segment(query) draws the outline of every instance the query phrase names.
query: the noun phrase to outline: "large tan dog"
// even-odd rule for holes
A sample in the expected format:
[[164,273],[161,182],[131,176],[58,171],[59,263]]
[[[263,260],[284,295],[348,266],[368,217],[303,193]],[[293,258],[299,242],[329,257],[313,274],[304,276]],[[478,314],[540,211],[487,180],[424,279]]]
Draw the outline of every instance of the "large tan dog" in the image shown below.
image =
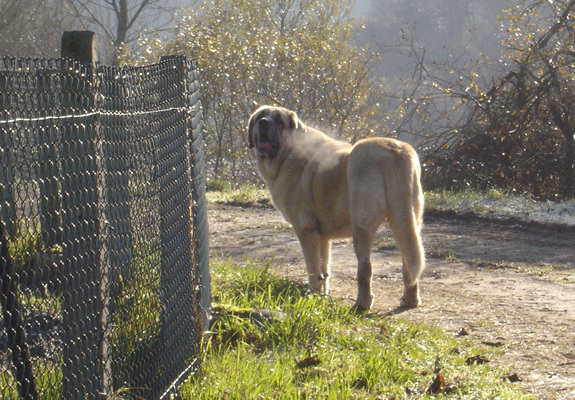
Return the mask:
[[404,290],[400,306],[413,307],[420,305],[419,278],[424,266],[424,252],[420,235],[422,223],[423,197],[420,182],[420,167],[417,154],[410,145],[393,139],[383,138],[372,138],[361,140],[354,145],[333,139],[321,132],[302,123],[294,112],[279,107],[263,106],[250,117],[248,129],[249,147],[257,149],[257,166],[271,193],[273,203],[295,230],[302,248],[311,288],[327,294],[329,289],[330,239],[352,236],[358,263],[358,295],[355,307],[360,310],[369,310],[373,301],[371,285],[372,273],[370,254],[376,232],[382,221],[387,220],[392,230],[395,241],[402,254]]

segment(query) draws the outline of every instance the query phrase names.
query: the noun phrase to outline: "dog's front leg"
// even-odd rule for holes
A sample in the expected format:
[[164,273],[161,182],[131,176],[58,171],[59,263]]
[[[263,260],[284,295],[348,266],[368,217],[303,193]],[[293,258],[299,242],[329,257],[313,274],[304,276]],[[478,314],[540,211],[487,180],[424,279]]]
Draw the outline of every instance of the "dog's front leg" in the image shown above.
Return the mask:
[[330,239],[322,237],[320,241],[320,246],[321,268],[321,272],[323,276],[323,287],[322,292],[327,295],[329,292],[329,283],[331,271],[330,272],[331,247],[331,243]]
[[[328,268],[327,264],[324,268],[323,265],[322,256],[325,252],[325,240],[317,233],[313,231],[301,231],[297,233],[303,253],[308,275],[308,279],[309,285],[312,290],[327,295],[329,275],[323,271]],[[329,253],[329,245],[327,248]]]

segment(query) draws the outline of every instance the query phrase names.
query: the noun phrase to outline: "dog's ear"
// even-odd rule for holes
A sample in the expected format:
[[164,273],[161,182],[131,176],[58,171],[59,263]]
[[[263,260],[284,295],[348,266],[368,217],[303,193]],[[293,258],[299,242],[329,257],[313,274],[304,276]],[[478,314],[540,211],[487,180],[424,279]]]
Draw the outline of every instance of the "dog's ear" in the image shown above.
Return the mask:
[[292,130],[299,129],[300,127],[300,121],[296,113],[292,111],[289,111],[288,117],[289,121],[289,129]]

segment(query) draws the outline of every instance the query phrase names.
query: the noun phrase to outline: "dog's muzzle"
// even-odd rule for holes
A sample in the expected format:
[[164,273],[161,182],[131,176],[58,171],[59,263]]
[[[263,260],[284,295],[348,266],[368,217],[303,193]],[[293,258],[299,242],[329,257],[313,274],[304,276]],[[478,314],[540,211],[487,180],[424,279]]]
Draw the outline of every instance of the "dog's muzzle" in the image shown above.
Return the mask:
[[258,152],[262,155],[272,159],[276,157],[279,149],[279,145],[273,138],[272,132],[277,135],[275,131],[277,128],[268,120],[263,118],[258,121],[256,125],[255,140],[255,146]]

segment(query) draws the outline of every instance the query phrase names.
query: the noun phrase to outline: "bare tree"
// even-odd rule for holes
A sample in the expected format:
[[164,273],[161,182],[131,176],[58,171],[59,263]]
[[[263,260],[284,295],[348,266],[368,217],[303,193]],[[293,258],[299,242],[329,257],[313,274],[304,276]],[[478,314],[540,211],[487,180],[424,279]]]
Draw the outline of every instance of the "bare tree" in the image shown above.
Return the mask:
[[[439,186],[470,187],[485,189],[496,187],[522,192],[527,192],[539,198],[558,200],[575,197],[575,121],[572,116],[575,105],[575,24],[575,0],[556,2],[517,0],[518,7],[509,9],[506,16],[508,23],[507,58],[514,67],[500,77],[493,79],[490,85],[480,85],[473,71],[455,71],[454,76],[466,78],[447,80],[429,73],[423,62],[419,63],[424,78],[417,87],[418,95],[413,107],[421,111],[427,103],[437,110],[436,99],[441,96],[454,100],[452,109],[443,109],[444,115],[461,116],[458,124],[451,124],[448,134],[441,137],[441,146],[435,146],[433,152],[426,152],[425,161],[429,168],[427,176],[434,176]],[[415,120],[411,114],[402,123],[407,125]]]
[[386,123],[381,112],[385,99],[378,80],[373,79],[372,65],[377,55],[353,45],[353,40],[359,28],[350,14],[351,0],[277,0],[255,1],[203,0],[197,8],[181,15],[173,39],[166,43],[145,43],[141,50],[142,62],[149,61],[148,57],[174,53],[191,55],[198,63],[202,78],[202,101],[208,157],[213,176],[224,180],[240,183],[246,179],[257,179],[251,164],[253,159],[246,146],[245,131],[247,117],[258,105],[269,104],[281,105],[296,111],[302,119],[323,130],[338,134],[352,142],[362,137],[389,134]]
[[105,43],[111,45],[113,49],[112,64],[119,64],[127,46],[133,43],[145,34],[157,34],[166,29],[170,26],[176,9],[183,2],[178,0],[65,0],[75,15],[86,29],[92,29],[99,33]]
[[5,0],[0,2],[0,55],[23,56],[40,56],[49,57],[58,55],[60,39],[62,31],[73,27],[73,20],[67,12],[65,5],[56,0]]

